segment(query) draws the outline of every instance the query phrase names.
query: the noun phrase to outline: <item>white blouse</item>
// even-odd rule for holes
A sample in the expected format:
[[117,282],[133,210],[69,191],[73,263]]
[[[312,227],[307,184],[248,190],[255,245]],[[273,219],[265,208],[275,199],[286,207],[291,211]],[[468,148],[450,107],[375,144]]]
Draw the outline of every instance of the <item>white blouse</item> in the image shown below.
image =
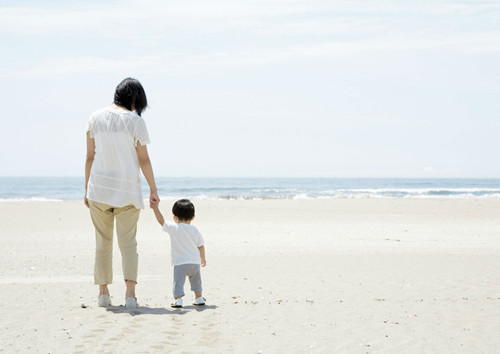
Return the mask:
[[132,204],[138,208],[144,208],[141,186],[140,170],[136,148],[137,144],[145,145],[150,143],[148,133],[144,119],[135,113],[113,105],[94,112],[88,121],[86,132],[90,132],[90,137],[95,139],[95,154],[88,184],[87,199],[118,207],[122,207]]

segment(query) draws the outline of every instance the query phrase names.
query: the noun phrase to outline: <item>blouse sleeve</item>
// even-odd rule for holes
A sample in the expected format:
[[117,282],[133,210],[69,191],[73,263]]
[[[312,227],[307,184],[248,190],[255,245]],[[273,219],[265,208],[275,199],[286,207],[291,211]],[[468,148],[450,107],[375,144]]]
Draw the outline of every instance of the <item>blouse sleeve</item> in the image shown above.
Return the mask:
[[143,118],[139,117],[136,122],[134,140],[135,146],[138,146],[138,142],[142,145],[146,145],[150,143],[149,137],[147,129],[146,124]]
[[90,134],[90,138],[94,138],[93,128],[93,124],[94,120],[92,115],[88,120],[87,122],[87,126],[84,132],[86,133],[89,132]]

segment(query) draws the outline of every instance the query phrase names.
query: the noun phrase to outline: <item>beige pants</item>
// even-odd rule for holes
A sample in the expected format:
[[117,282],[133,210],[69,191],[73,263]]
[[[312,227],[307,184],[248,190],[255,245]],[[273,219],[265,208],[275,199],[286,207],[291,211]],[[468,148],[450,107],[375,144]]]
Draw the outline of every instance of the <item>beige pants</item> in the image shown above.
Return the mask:
[[91,218],[95,227],[96,235],[96,250],[94,274],[94,278],[95,284],[111,284],[113,279],[112,264],[113,234],[113,228],[114,220],[116,217],[116,227],[118,243],[122,257],[122,266],[124,279],[137,282],[138,266],[138,260],[136,236],[137,226],[140,210],[132,205],[118,208],[94,201],[89,201]]

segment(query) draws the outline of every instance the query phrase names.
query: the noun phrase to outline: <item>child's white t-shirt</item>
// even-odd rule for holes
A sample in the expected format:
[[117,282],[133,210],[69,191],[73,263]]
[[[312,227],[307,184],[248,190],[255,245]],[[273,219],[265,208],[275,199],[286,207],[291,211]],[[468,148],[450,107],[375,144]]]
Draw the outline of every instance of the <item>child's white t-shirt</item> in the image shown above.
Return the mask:
[[204,246],[204,241],[203,237],[196,227],[190,224],[165,221],[163,228],[163,231],[167,232],[170,236],[171,244],[171,257],[172,265],[193,264],[201,264],[200,254],[198,247]]

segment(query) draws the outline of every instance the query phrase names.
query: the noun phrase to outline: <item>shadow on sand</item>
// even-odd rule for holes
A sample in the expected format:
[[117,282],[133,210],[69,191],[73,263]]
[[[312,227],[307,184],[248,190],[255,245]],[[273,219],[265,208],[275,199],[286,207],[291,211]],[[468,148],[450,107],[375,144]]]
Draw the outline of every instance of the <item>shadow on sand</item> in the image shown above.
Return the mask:
[[127,313],[132,316],[143,315],[182,315],[186,314],[190,310],[195,310],[199,312],[211,309],[215,309],[218,307],[214,305],[196,306],[185,306],[182,308],[177,309],[157,308],[152,308],[144,306],[140,306],[135,309],[127,309],[125,306],[122,305],[118,306],[110,306],[106,308],[106,311],[117,313]]

